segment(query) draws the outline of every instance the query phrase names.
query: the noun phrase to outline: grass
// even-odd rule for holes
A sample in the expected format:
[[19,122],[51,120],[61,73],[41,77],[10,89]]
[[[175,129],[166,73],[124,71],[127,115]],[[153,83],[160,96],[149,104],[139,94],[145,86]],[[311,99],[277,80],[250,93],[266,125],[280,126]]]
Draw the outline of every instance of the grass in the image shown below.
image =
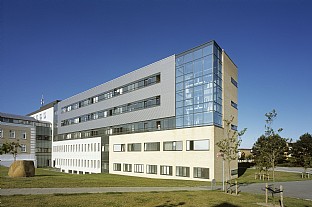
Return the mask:
[[[222,192],[214,191],[201,191],[191,192],[184,191],[180,192],[161,192],[139,193],[113,193],[91,194],[66,194],[44,195],[31,195],[23,196],[19,195],[11,196],[0,196],[1,203],[0,206],[11,207],[29,206],[36,207],[44,206],[45,207],[50,207],[55,206],[66,207],[93,206],[91,207],[104,206],[115,207],[138,206],[169,207],[179,206],[186,207],[199,207],[203,206],[218,207],[258,207],[257,203],[265,203],[265,197],[261,195],[255,195],[242,193],[239,196],[229,195]],[[285,198],[284,203],[286,207],[290,207],[294,206],[299,207],[312,207],[312,202],[298,199],[289,198]]]
[[89,174],[83,175],[60,173],[62,172],[56,172],[50,169],[37,168],[35,177],[21,178],[11,178],[7,176],[8,168],[0,166],[0,188],[64,188],[87,187],[162,187],[199,186],[207,186],[211,183],[207,181],[189,181],[177,180],[155,179],[143,178],[127,176],[116,175],[110,174]]
[[[301,174],[299,173],[283,172],[275,171],[275,182],[279,182],[296,181],[300,181],[307,180],[307,178],[303,179],[301,178]],[[241,176],[236,180],[240,183],[264,183],[268,181],[266,180],[262,180],[256,179],[255,181],[255,173],[258,173],[258,170],[254,169],[247,169],[242,176]],[[272,171],[269,171],[270,178],[270,182],[272,182]],[[312,179],[312,176],[309,178]]]

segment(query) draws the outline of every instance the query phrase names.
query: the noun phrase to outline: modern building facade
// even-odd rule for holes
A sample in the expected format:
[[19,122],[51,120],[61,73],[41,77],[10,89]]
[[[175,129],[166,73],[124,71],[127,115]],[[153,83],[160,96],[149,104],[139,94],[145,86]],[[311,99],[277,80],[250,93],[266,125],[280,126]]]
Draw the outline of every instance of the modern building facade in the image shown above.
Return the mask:
[[[14,142],[18,142],[21,147],[17,149],[17,155],[16,160],[29,160],[34,161],[35,167],[45,167],[50,166],[51,158],[51,126],[50,122],[38,121],[32,117],[16,115],[4,113],[0,113],[0,145],[6,143]],[[1,165],[9,167],[14,160],[13,154],[4,154],[0,155]]]
[[[53,148],[53,156],[55,166],[68,173],[94,173],[107,172],[115,174],[168,179],[208,180],[215,179],[222,180],[222,159],[216,157],[219,150],[215,144],[224,137],[224,119],[229,119],[233,116],[232,130],[237,130],[237,67],[214,40],[204,44],[179,54],[170,56],[113,80],[59,102],[58,107],[58,136],[54,137]],[[237,173],[237,163],[233,163],[232,170]]]
[[[39,121],[43,121],[51,123],[51,135],[49,136],[41,137],[37,136],[37,143],[41,142],[42,144],[40,145],[49,145],[49,152],[43,151],[36,152],[42,154],[42,157],[47,156],[49,156],[49,166],[53,167],[55,163],[52,163],[51,160],[55,160],[52,153],[51,154],[51,149],[53,145],[53,137],[58,135],[57,134],[57,125],[58,113],[57,111],[60,100],[56,100],[52,102],[42,106],[37,110],[28,114],[27,115]],[[40,131],[37,132],[40,133]]]

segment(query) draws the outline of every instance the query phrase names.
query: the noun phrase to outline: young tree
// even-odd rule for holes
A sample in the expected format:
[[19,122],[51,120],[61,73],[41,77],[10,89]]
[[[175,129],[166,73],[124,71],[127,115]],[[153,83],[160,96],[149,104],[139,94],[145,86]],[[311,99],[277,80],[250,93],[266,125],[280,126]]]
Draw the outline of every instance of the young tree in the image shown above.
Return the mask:
[[219,148],[222,155],[223,160],[227,162],[228,174],[228,178],[231,185],[231,161],[239,159],[238,158],[238,147],[240,146],[241,140],[241,136],[245,133],[247,129],[246,128],[239,132],[231,129],[231,125],[234,119],[233,115],[230,120],[224,120],[225,125],[224,128],[224,139],[222,139],[218,142],[216,144]]
[[16,160],[17,155],[18,151],[18,147],[19,148],[22,146],[19,143],[18,139],[16,142],[7,142],[2,145],[1,149],[1,153],[8,154],[6,153],[11,153],[13,156],[15,162]]
[[293,144],[292,153],[292,157],[294,157],[294,162],[298,165],[302,167],[304,167],[305,173],[308,167],[312,167],[312,138],[311,134],[307,133],[303,134],[305,135],[300,136],[299,140]]
[[282,131],[282,128],[278,129],[277,134],[273,128],[272,129],[273,122],[277,116],[277,113],[273,108],[272,112],[267,113],[264,115],[268,118],[266,120],[265,131],[265,135],[262,135],[256,142],[253,147],[253,151],[255,159],[255,161],[258,166],[267,168],[270,167],[272,168],[273,178],[273,183],[275,180],[275,167],[277,163],[280,159],[283,159],[285,155],[284,153],[288,151],[287,144],[287,140],[284,138],[280,137],[278,133]]

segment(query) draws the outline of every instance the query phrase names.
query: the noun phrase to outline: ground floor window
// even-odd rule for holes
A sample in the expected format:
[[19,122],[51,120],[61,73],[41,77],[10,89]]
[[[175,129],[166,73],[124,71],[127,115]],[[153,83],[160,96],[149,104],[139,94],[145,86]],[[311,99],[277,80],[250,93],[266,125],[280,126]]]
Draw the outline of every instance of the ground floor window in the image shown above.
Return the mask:
[[168,175],[172,176],[172,166],[162,166],[161,164],[160,169],[160,174],[163,175]]
[[190,169],[189,167],[177,166],[176,169],[176,176],[185,177],[190,177]]
[[194,166],[193,173],[194,178],[198,178],[209,179],[209,168],[205,168],[195,167]]
[[149,174],[157,174],[157,165],[147,165],[146,168],[146,173]]
[[144,173],[144,165],[142,164],[134,164],[134,172],[137,173]]
[[114,163],[113,166],[113,170],[116,171],[121,171],[121,163]]
[[132,164],[123,164],[123,171],[126,172],[132,172]]

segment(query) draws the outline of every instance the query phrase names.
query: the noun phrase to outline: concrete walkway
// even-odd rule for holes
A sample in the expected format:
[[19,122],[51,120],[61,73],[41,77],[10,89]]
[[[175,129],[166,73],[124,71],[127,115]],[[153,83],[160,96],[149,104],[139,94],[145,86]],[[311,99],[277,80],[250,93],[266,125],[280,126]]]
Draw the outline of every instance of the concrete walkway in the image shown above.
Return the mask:
[[162,192],[169,191],[194,191],[211,190],[211,187],[203,186],[201,187],[101,187],[79,188],[20,188],[4,189],[0,189],[0,195],[28,195],[51,194],[64,194],[85,193],[96,193],[119,192],[143,192],[164,191]]
[[[312,180],[306,180],[304,181],[283,182],[276,182],[275,184],[275,188],[279,188],[281,184],[282,185],[284,190],[284,196],[287,197],[299,198],[308,200],[312,200]],[[239,189],[242,191],[240,192],[252,193],[257,194],[261,194],[265,195],[265,191],[261,189],[265,189],[265,183],[254,183],[252,184],[241,185]]]

